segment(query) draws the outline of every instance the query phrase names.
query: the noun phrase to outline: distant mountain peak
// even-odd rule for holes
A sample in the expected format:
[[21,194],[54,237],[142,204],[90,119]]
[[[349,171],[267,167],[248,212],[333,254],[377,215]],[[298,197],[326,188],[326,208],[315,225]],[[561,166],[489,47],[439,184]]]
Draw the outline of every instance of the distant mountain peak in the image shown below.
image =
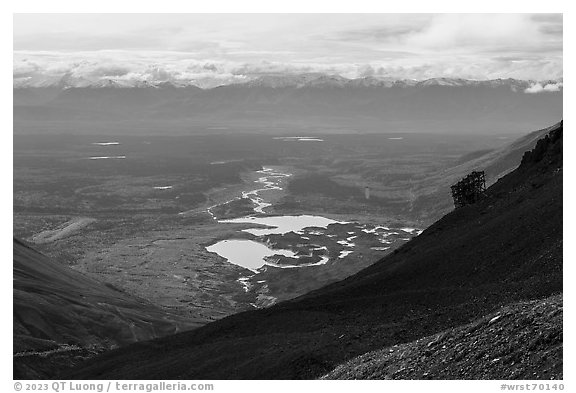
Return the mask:
[[423,86],[462,86],[466,85],[475,84],[475,81],[468,80],[459,78],[449,78],[442,77],[438,78],[433,78],[422,81],[417,84]]

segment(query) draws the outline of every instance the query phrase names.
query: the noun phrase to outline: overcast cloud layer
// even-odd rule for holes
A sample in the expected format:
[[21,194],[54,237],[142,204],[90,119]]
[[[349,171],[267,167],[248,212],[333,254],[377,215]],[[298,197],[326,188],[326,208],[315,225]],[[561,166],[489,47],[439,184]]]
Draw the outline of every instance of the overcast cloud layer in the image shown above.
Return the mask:
[[473,79],[517,78],[543,81],[562,78],[562,51],[563,33],[562,16],[557,14],[440,14],[430,15],[408,14],[191,14],[178,15],[166,14],[66,14],[21,15],[14,16],[14,84],[47,83],[65,77],[88,83],[104,80],[157,82],[170,81],[195,84],[207,87],[250,79],[262,74],[279,73],[322,72],[353,78],[369,76],[419,80],[435,77],[453,77]]

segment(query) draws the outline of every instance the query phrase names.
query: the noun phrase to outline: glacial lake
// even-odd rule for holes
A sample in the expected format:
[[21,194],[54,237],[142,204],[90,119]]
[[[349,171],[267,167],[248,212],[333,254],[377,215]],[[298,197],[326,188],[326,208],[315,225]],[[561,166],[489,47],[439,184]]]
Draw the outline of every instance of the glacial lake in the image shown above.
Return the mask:
[[295,253],[289,250],[276,249],[272,249],[263,243],[250,240],[240,239],[230,239],[221,241],[207,247],[207,251],[216,253],[231,263],[248,269],[254,272],[266,264],[266,257],[270,257],[274,255],[281,255],[289,257],[296,257]]
[[342,224],[347,223],[320,216],[306,215],[299,215],[297,216],[276,216],[260,217],[254,216],[225,220],[220,220],[221,223],[232,223],[255,224],[267,226],[269,228],[253,228],[242,230],[256,236],[260,236],[272,234],[285,234],[289,232],[301,233],[304,228],[322,228],[326,229],[330,224]]

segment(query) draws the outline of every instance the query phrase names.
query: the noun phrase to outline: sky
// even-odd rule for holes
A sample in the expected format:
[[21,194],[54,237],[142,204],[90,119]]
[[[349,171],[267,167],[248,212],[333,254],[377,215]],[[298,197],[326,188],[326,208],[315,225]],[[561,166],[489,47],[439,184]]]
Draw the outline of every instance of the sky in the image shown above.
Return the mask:
[[64,76],[77,80],[93,81],[111,79],[123,81],[173,81],[196,84],[205,87],[244,81],[265,74],[320,72],[354,78],[371,76],[382,78],[423,80],[438,77],[477,79],[517,78],[540,81],[561,79],[563,75],[563,23],[561,14],[15,14],[13,36],[14,52],[13,75],[15,84],[57,80]]

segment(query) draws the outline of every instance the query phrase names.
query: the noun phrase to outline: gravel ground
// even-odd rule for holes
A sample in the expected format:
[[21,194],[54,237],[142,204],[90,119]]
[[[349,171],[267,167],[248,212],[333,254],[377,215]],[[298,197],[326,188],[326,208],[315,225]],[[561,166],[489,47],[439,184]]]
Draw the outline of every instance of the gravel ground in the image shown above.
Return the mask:
[[404,344],[392,346],[365,354],[345,363],[323,377],[323,379],[536,379],[563,379],[562,364],[563,342],[562,320],[563,314],[562,295],[556,295],[542,300],[517,303],[503,308],[470,324]]

